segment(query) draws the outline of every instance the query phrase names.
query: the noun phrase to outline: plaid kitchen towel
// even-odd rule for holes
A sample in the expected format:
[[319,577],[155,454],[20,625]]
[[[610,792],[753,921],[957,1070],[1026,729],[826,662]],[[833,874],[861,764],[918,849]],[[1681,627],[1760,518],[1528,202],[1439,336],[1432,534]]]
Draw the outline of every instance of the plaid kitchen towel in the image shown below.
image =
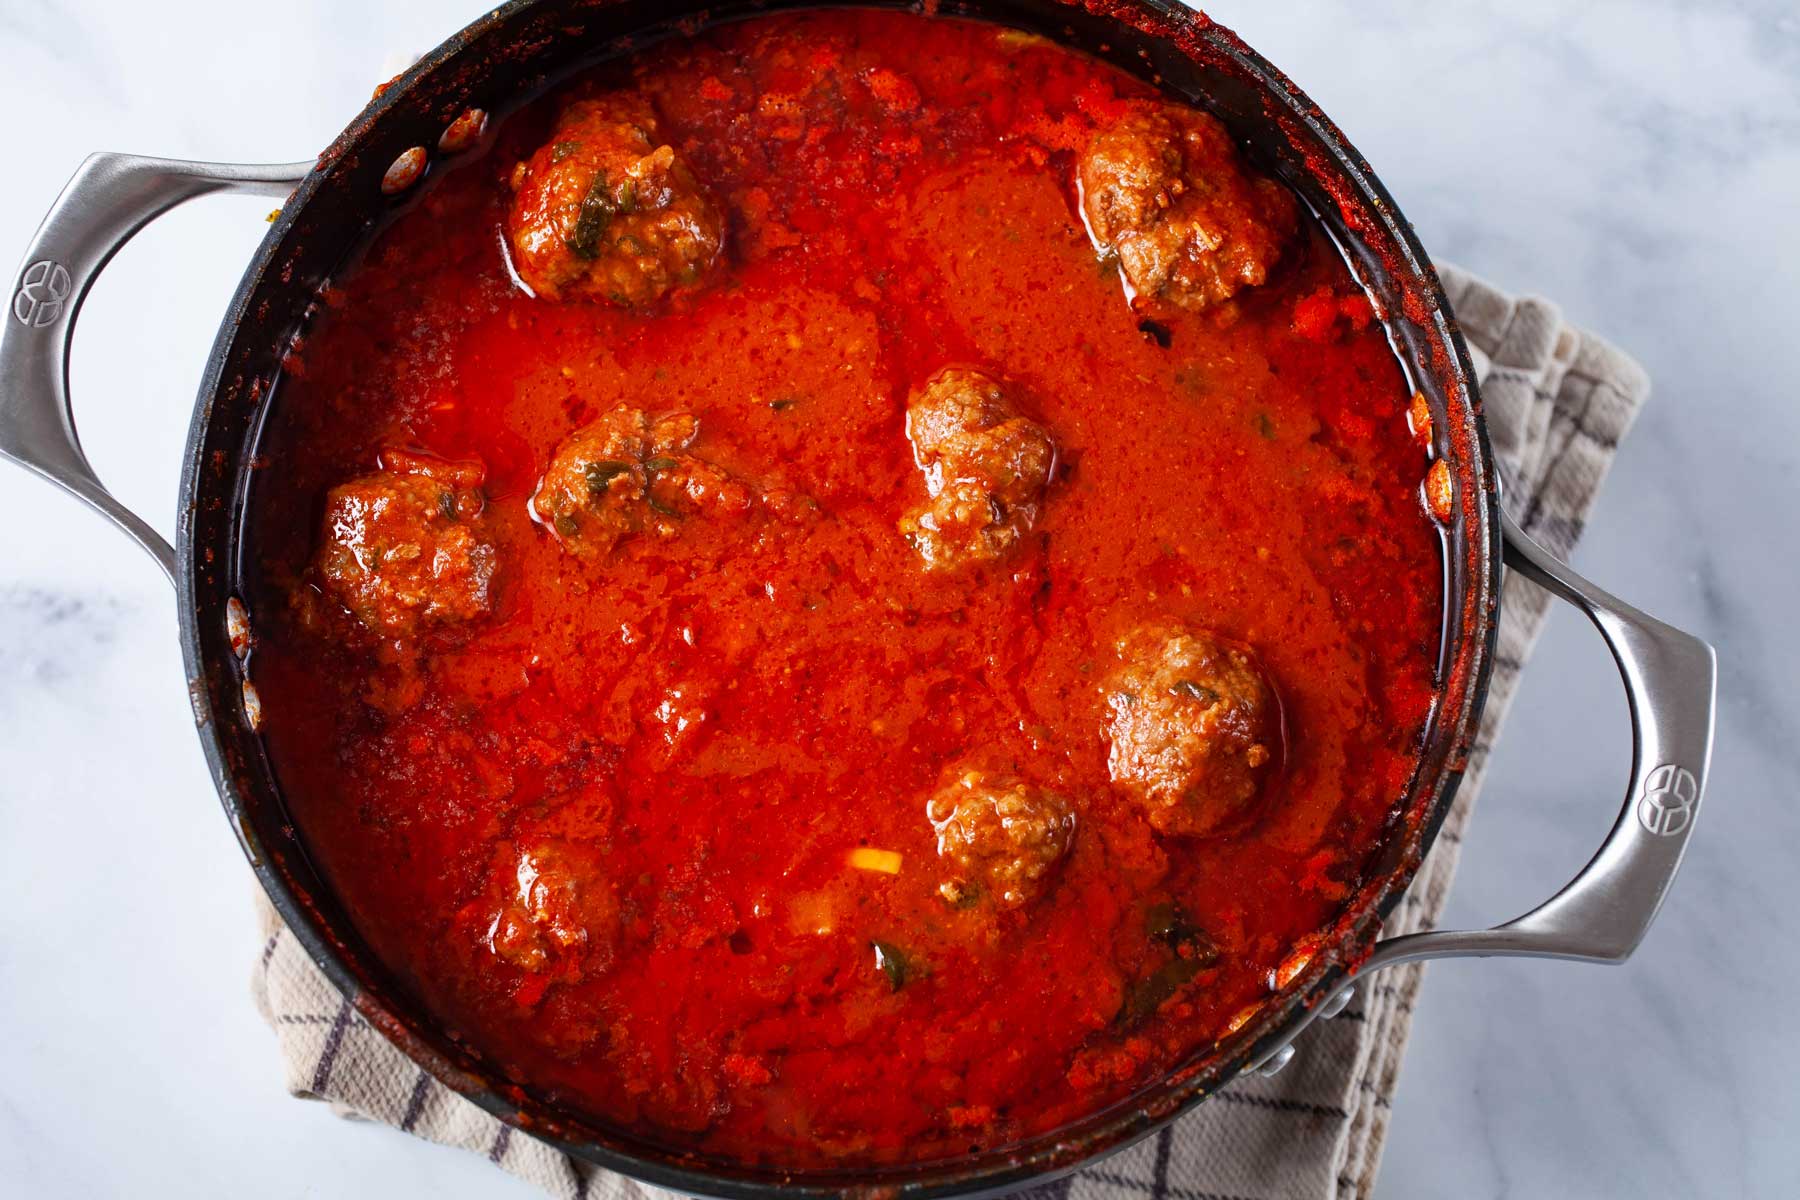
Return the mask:
[[[1353,1003],[1336,1019],[1316,1023],[1299,1039],[1297,1059],[1276,1078],[1242,1078],[1159,1135],[1037,1191],[1038,1200],[1359,1200],[1372,1192],[1394,1091],[1422,975],[1421,965],[1391,968],[1360,983]],[[1476,360],[1490,436],[1505,477],[1507,506],[1529,534],[1560,558],[1571,553],[1615,451],[1648,393],[1648,378],[1637,363],[1602,340],[1565,323],[1557,307],[1541,299],[1512,297],[1452,267],[1442,277]],[[662,1200],[660,1192],[581,1163],[499,1122],[429,1077],[360,1018],[263,903],[266,938],[252,986],[259,1009],[276,1032],[290,1093],[329,1101],[342,1114],[386,1123],[417,1136],[475,1151],[559,1198]],[[1442,909],[1490,749],[1546,612],[1548,596],[1516,577],[1507,578],[1491,691],[1466,778],[1430,855],[1386,927],[1390,935],[1431,928]]]

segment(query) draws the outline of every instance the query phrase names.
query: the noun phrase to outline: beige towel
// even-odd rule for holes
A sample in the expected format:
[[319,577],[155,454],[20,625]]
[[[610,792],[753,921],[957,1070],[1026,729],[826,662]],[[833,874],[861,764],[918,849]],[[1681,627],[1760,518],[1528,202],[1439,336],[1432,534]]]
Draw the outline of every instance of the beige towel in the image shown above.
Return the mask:
[[[1368,1196],[1372,1190],[1423,968],[1415,964],[1369,977],[1341,1017],[1317,1023],[1299,1039],[1296,1061],[1274,1079],[1241,1079],[1153,1138],[1036,1191],[1052,1200],[1312,1200]],[[1601,339],[1565,324],[1556,306],[1539,299],[1515,299],[1453,268],[1443,269],[1444,282],[1475,357],[1493,447],[1502,464],[1508,509],[1531,535],[1560,558],[1571,552],[1611,460],[1649,390],[1640,366]],[[573,1160],[543,1143],[511,1130],[429,1077],[357,1016],[263,903],[267,936],[253,982],[256,1004],[276,1031],[290,1094],[329,1101],[342,1113],[392,1125],[419,1137],[472,1150],[557,1197],[656,1200],[666,1194]],[[1485,763],[1547,609],[1547,596],[1516,577],[1505,584],[1498,652],[1483,725],[1456,801],[1421,871],[1387,925],[1390,935],[1431,928],[1443,907]]]

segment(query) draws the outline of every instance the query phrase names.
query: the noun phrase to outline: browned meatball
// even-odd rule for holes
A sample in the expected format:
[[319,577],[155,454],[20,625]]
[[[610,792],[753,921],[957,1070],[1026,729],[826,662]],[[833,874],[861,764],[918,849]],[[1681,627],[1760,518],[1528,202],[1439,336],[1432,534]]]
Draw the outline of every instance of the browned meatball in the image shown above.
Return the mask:
[[1079,165],[1083,210],[1092,234],[1104,248],[1116,253],[1128,281],[1138,293],[1192,309],[1205,308],[1264,281],[1297,229],[1296,204],[1281,184],[1248,172],[1224,127],[1211,116],[1175,104],[1140,105],[1095,135]]
[[647,99],[630,91],[573,104],[563,115],[548,140],[520,170],[507,226],[517,275],[540,298],[597,298],[633,308],[653,304],[680,286],[699,282],[715,262],[724,237],[724,215],[696,181],[682,156],[662,139],[655,113]]
[[666,535],[674,530],[673,519],[707,508],[738,515],[751,507],[749,489],[712,464],[684,452],[699,435],[698,419],[689,414],[673,414],[653,420],[640,410],[623,406],[569,435],[559,446],[530,503],[535,517],[548,524],[564,547],[583,557],[605,556],[623,538],[646,528]]
[[316,570],[324,588],[372,632],[397,638],[413,635],[430,626],[470,621],[491,612],[498,553],[483,530],[481,496],[466,479],[434,478],[426,474],[384,470],[341,484],[328,492]]
[[998,559],[1010,551],[1033,525],[1054,463],[1054,446],[1044,428],[1018,415],[1001,383],[981,371],[946,367],[912,398],[907,413],[907,432],[926,483],[929,501],[906,512],[899,527],[930,570],[952,570]]
[[1052,871],[1072,846],[1076,816],[1065,799],[1005,775],[964,768],[955,773],[927,804],[927,815],[937,833],[940,859],[949,872],[938,891],[946,900],[959,905],[987,896],[1000,907],[1015,907],[1030,901],[1048,885]]
[[496,886],[478,914],[487,924],[482,939],[494,954],[521,970],[538,972],[567,958],[586,966],[602,968],[610,962],[618,932],[620,905],[599,853],[587,847],[566,841],[549,840],[507,849],[498,865]]
[[1202,835],[1224,830],[1249,813],[1279,738],[1279,713],[1274,693],[1250,654],[1200,631],[1177,626],[1152,626],[1129,633],[1116,646],[1122,663],[1108,687],[1110,753],[1108,763],[1111,779],[1143,808],[1153,828],[1168,835]]

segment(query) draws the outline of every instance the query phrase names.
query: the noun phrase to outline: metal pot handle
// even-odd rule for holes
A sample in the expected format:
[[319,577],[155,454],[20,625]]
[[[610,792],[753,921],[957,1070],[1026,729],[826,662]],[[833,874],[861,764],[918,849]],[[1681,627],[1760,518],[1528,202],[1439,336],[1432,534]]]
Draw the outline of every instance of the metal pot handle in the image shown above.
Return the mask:
[[68,392],[68,355],[76,319],[89,288],[118,249],[151,220],[188,199],[219,191],[239,191],[285,197],[316,164],[310,162],[270,165],[217,164],[102,153],[88,156],[58,197],[27,249],[6,315],[0,317],[0,454],[30,469],[88,503],[136,540],[174,581],[176,568],[172,547],[142,519],[118,502],[99,481],[81,448]]
[[[1674,878],[1699,813],[1713,742],[1716,675],[1714,652],[1709,645],[1622,602],[1555,559],[1502,514],[1506,565],[1585,612],[1605,639],[1621,672],[1630,708],[1634,743],[1633,765],[1624,803],[1608,836],[1590,862],[1555,896],[1518,918],[1490,929],[1418,933],[1379,941],[1362,964],[1336,981],[1293,1029],[1295,1036],[1318,1016],[1332,1016],[1343,1009],[1358,976],[1400,963],[1451,957],[1525,956],[1617,964],[1629,958],[1651,925]],[[1260,1057],[1252,1069],[1271,1075],[1293,1055],[1292,1034]]]

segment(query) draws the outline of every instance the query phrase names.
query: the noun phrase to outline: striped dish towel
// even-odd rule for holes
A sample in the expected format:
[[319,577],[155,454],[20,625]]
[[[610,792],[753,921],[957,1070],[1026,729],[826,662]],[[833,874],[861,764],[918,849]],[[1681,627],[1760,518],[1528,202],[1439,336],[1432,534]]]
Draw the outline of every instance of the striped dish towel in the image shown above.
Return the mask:
[[[1423,968],[1414,964],[1371,975],[1339,1018],[1315,1023],[1300,1039],[1294,1062],[1276,1078],[1242,1078],[1159,1135],[1032,1193],[1036,1200],[1360,1200],[1372,1191]],[[1513,297],[1448,266],[1442,276],[1475,358],[1492,445],[1503,469],[1508,508],[1529,534],[1560,558],[1571,553],[1616,449],[1648,393],[1648,378],[1637,363],[1601,339],[1566,324],[1556,306],[1540,299]],[[258,1009],[276,1032],[288,1090],[295,1096],[328,1101],[343,1115],[390,1124],[413,1135],[475,1151],[563,1200],[661,1200],[665,1193],[593,1168],[499,1122],[429,1077],[355,1014],[262,901],[266,938],[252,984]],[[1387,925],[1389,935],[1431,928],[1443,907],[1485,763],[1547,609],[1547,595],[1514,576],[1505,585],[1499,644],[1483,725],[1455,804],[1419,874]]]

